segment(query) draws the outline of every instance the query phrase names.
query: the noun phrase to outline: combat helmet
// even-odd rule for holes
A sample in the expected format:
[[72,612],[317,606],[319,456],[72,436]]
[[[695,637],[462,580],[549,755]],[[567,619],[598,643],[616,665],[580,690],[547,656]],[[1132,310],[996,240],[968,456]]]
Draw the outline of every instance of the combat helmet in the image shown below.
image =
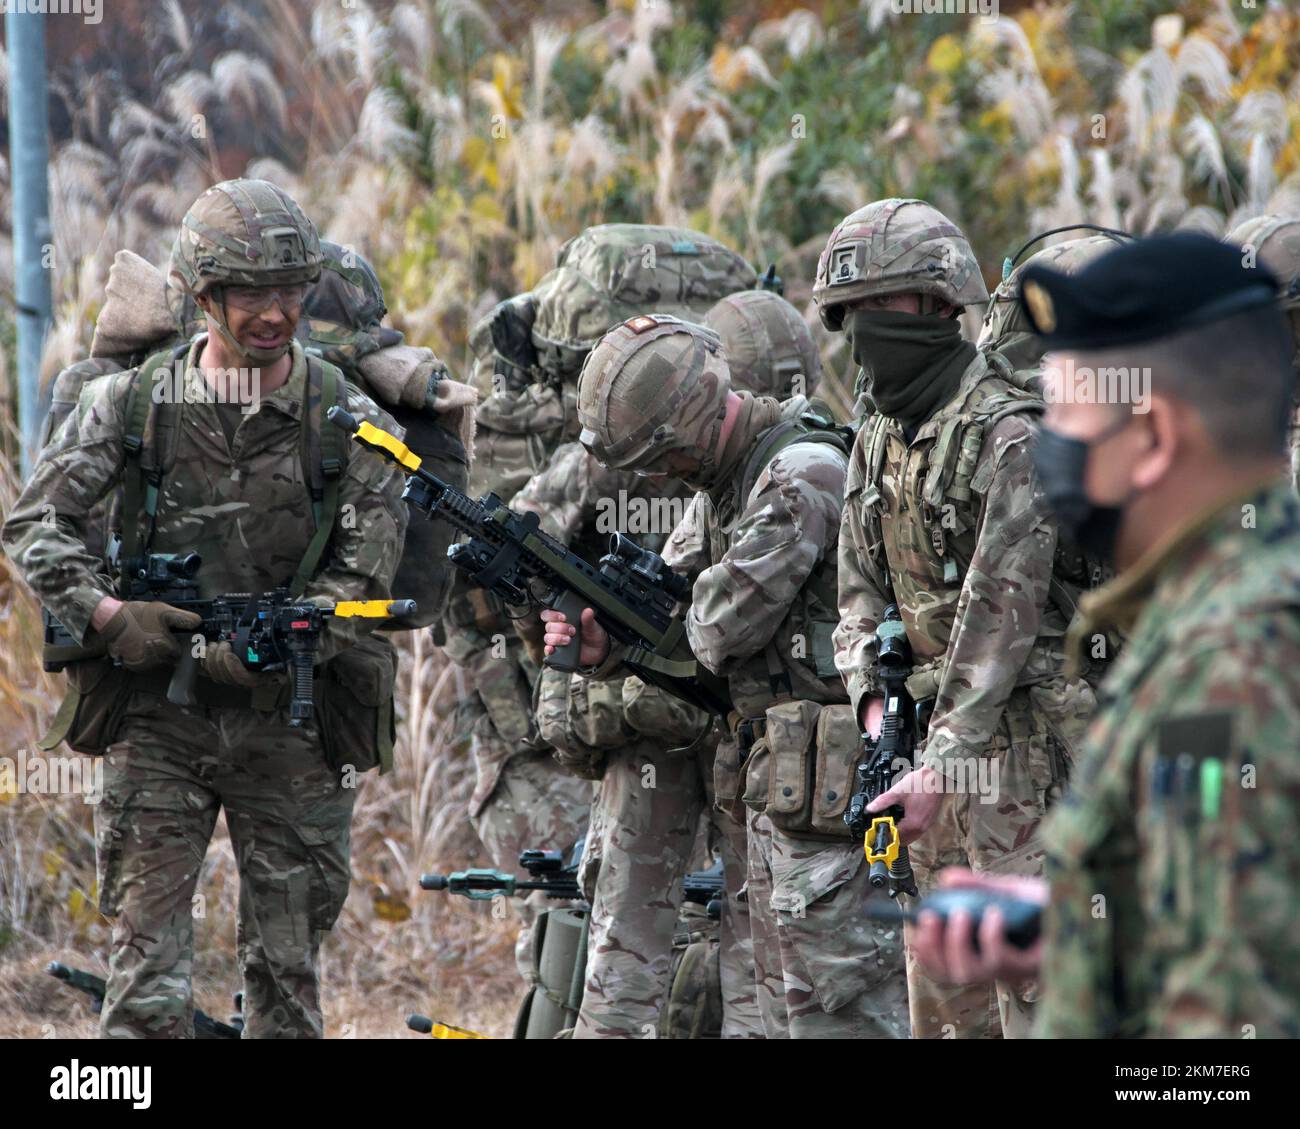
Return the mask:
[[[205,191],[185,214],[171,254],[167,278],[175,311],[181,321],[184,296],[199,297],[215,286],[282,286],[315,283],[322,270],[322,255],[316,228],[286,191],[264,180],[239,179],[222,182]],[[265,350],[241,345],[230,335],[223,310],[213,318],[223,339],[235,352],[264,363],[278,359],[284,350]]]
[[[782,399],[796,393],[812,397],[820,383],[822,372],[820,355],[805,321],[793,305],[773,291],[751,289],[728,295],[716,303],[706,314],[703,324],[717,333],[722,341],[733,388]],[[795,376],[803,376],[803,388],[794,388]]]
[[680,470],[692,463],[692,479],[712,467],[731,383],[720,340],[712,330],[669,315],[655,314],[633,317],[613,329],[599,341],[586,360],[579,380],[577,409],[581,428],[580,440],[604,467],[644,471],[664,469],[666,455],[681,456],[673,462]]
[[988,295],[974,252],[962,231],[931,205],[921,200],[892,198],[871,203],[847,216],[836,226],[820,256],[812,294],[824,326],[834,332],[842,329],[845,304],[881,294],[916,293],[927,295],[958,308],[987,301]]
[[1126,233],[1108,231],[1102,234],[1068,240],[1042,249],[1026,259],[1017,262],[1028,246],[1053,232],[1036,237],[1005,261],[1002,280],[991,296],[977,344],[981,351],[997,351],[1018,371],[1038,365],[1045,350],[1029,323],[1018,297],[1022,274],[1030,264],[1049,267],[1068,275],[1077,273],[1101,255],[1119,245]]

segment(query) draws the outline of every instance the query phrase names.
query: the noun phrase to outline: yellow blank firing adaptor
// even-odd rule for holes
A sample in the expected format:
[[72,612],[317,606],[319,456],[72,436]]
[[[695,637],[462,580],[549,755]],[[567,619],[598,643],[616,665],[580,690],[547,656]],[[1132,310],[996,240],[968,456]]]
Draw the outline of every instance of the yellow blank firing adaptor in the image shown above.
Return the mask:
[[358,440],[371,446],[385,450],[392,455],[396,462],[412,473],[419,469],[422,460],[394,435],[362,419],[355,434]]
[[385,618],[395,616],[411,614],[406,605],[413,605],[414,601],[398,600],[367,600],[363,601],[340,601],[331,609],[334,616],[339,617]]
[[[890,816],[877,816],[873,820],[864,837],[864,851],[867,861],[872,864],[882,862],[891,866],[898,860],[901,841],[894,818]],[[873,850],[872,843],[878,841],[876,829],[882,825],[888,830],[888,841],[884,850]]]

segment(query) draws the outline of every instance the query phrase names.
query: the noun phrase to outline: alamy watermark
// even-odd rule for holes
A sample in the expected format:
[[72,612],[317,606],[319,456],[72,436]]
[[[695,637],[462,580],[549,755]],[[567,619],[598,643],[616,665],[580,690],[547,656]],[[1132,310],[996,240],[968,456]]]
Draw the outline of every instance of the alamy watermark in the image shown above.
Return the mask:
[[1148,367],[1108,366],[1096,367],[1076,365],[1072,357],[1067,356],[1061,361],[1048,362],[1043,369],[1042,389],[1047,403],[1131,405],[1133,414],[1145,414],[1150,411],[1151,381],[1152,370]]
[[999,0],[890,0],[890,10],[895,15],[968,15],[979,18],[986,22],[995,22],[999,17]]
[[87,25],[98,25],[102,20],[102,0],[0,0],[0,15],[15,14],[50,15],[81,15]]
[[628,496],[627,491],[619,490],[615,496],[605,496],[597,499],[595,524],[597,533],[608,534],[619,532],[632,536],[651,534],[667,535],[675,529],[684,516],[687,500],[682,497],[658,497]]
[[261,368],[217,368],[205,370],[205,374],[187,382],[185,360],[180,358],[170,369],[160,369],[154,372],[151,396],[154,403],[206,403],[238,405],[245,416],[256,410],[261,397]]
[[28,756],[27,749],[19,749],[16,757],[0,756],[0,794],[82,795],[84,803],[99,804],[103,794],[103,758],[79,756]]

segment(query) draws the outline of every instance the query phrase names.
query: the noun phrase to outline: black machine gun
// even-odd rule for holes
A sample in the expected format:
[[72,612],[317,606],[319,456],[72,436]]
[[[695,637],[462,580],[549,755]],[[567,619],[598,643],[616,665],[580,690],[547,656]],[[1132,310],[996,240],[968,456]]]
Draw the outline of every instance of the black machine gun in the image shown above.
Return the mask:
[[887,887],[890,898],[903,894],[917,897],[917,888],[906,845],[902,843],[896,824],[904,809],[896,804],[883,814],[873,815],[866,806],[893,786],[894,780],[912,769],[917,734],[921,727],[920,711],[907,692],[906,682],[912,671],[911,649],[897,604],[889,604],[877,628],[878,678],[884,690],[884,711],[879,739],[862,733],[864,756],[856,771],[856,789],[842,818],[855,837],[862,836],[873,888]]
[[[203,561],[198,553],[150,554],[119,563],[119,587],[124,599],[158,601],[199,615],[203,622],[191,632],[209,642],[227,642],[248,669],[258,671],[287,671],[292,681],[289,725],[299,728],[313,717],[314,664],[325,618],[334,617],[383,618],[413,614],[417,607],[412,600],[343,601],[324,606],[293,597],[287,587],[260,593],[230,593],[211,598],[199,597],[197,575]],[[45,671],[59,671],[70,662],[104,654],[102,648],[84,647],[49,613],[45,612]],[[176,705],[194,706],[199,659],[194,647],[184,645],[165,696]],[[110,564],[117,554],[110,550]]]
[[704,906],[708,917],[713,920],[720,920],[725,890],[722,861],[718,858],[709,868],[687,874],[683,881],[683,900],[689,902]]
[[[583,609],[591,606],[598,622],[615,641],[630,648],[624,664],[644,680],[710,713],[724,717],[732,708],[725,682],[693,659],[677,607],[689,597],[689,581],[670,569],[662,558],[619,533],[611,534],[610,551],[595,567],[540,530],[538,514],[513,512],[495,493],[476,501],[421,467],[422,459],[391,434],[366,421],[359,421],[337,406],[328,411],[328,418],[362,445],[395,463],[407,476],[404,499],[425,516],[442,518],[469,538],[448,548],[448,558],[476,584],[496,594],[507,606],[531,611],[543,606],[562,612],[568,622],[578,626]],[[579,635],[546,658],[552,668],[569,672],[578,668]]]
[[[45,967],[48,974],[89,996],[93,1012],[98,1015],[102,1010],[106,989],[105,979],[85,971],[71,968],[58,962],[52,962]],[[243,1028],[242,1005],[242,993],[237,993],[234,998],[236,1011],[228,1024],[215,1019],[199,1009],[194,1009],[194,1033],[196,1039],[239,1039]]]

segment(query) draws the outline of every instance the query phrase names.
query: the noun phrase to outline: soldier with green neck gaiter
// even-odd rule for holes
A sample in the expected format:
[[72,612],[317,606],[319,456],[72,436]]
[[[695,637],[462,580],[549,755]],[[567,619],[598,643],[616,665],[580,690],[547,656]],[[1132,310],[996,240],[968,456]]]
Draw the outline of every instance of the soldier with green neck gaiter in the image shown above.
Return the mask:
[[[934,886],[939,869],[962,862],[978,871],[1038,875],[1044,862],[1036,827],[1066,781],[1073,750],[1095,701],[1087,681],[1064,675],[1067,616],[1050,599],[1058,534],[1032,465],[1030,414],[1042,405],[961,337],[957,318],[963,308],[989,298],[973,253],[961,230],[923,201],[891,199],[870,204],[847,217],[833,232],[819,263],[813,295],[826,328],[847,333],[876,414],[865,418],[851,454],[839,546],[839,625],[835,633],[836,660],[863,732],[879,733],[884,704],[875,659],[877,627],[888,604],[898,605],[914,661],[907,691],[920,708],[914,769],[869,807],[874,816],[901,805],[898,832],[908,847],[921,895]],[[1026,1034],[1036,991],[1033,985],[944,988],[921,973],[909,950],[907,980],[913,1037],[1007,1037]]]

